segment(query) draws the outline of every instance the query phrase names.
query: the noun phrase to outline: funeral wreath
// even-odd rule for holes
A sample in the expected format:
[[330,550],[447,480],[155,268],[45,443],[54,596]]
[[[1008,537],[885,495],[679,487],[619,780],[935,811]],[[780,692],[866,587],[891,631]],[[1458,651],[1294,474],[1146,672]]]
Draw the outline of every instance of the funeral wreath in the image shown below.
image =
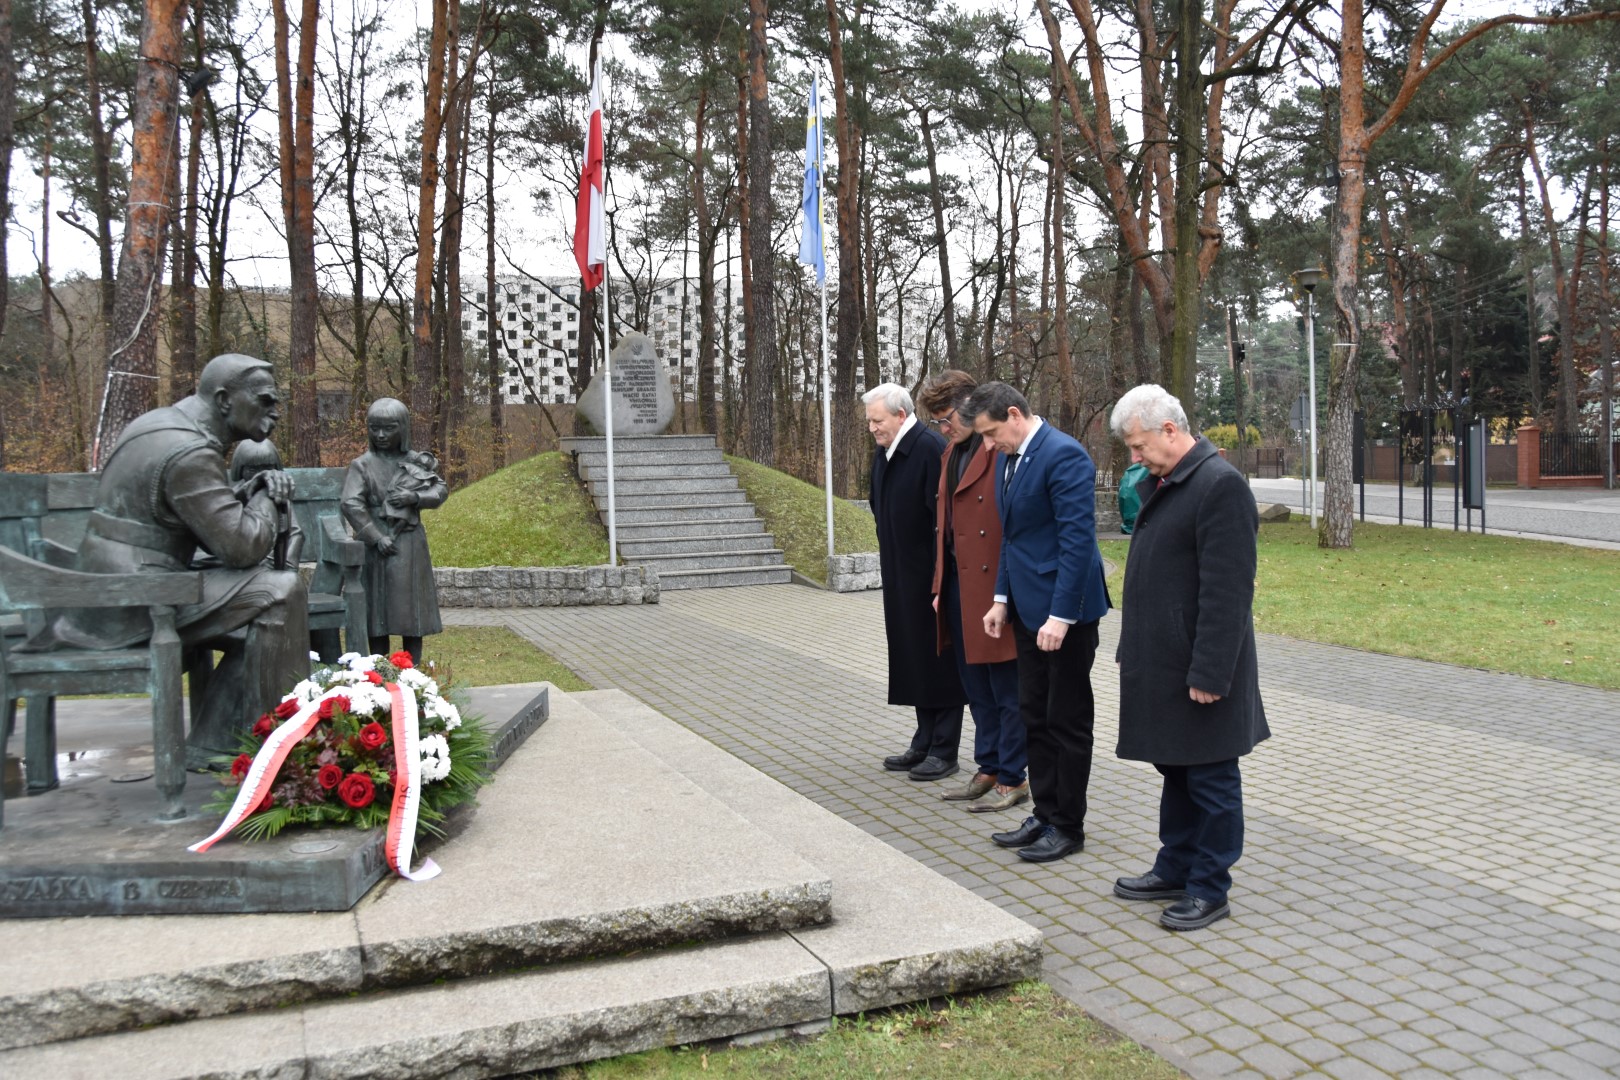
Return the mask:
[[206,810],[223,815],[238,835],[251,840],[273,837],[288,826],[352,826],[365,829],[411,821],[410,841],[423,832],[437,835],[449,809],[470,800],[488,779],[489,737],[477,717],[465,716],[430,674],[415,667],[409,653],[401,651],[388,656],[348,653],[299,682],[271,712],[261,715]]

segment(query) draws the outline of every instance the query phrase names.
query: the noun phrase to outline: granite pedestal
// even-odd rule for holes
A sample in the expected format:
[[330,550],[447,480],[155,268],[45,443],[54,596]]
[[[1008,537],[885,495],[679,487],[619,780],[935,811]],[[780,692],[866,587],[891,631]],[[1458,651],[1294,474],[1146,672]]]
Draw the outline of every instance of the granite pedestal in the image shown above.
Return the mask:
[[[383,829],[289,829],[273,839],[248,843],[228,838],[201,855],[185,849],[217,828],[218,818],[201,810],[221,781],[211,774],[191,774],[184,795],[186,817],[172,823],[159,820],[159,795],[154,784],[149,706],[143,698],[59,701],[59,789],[8,803],[5,828],[0,833],[0,917],[20,918],[103,915],[339,911],[349,909],[387,873]],[[549,716],[548,688],[533,684],[475,689],[468,693],[468,713],[482,716],[490,733],[496,768]],[[475,808],[464,806],[451,815],[450,829]]]

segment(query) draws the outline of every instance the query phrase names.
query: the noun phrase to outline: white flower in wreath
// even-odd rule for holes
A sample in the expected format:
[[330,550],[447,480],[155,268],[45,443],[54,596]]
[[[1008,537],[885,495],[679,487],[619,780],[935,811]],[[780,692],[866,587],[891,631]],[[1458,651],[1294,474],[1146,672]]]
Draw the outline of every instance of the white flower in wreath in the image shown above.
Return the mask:
[[426,698],[425,714],[430,718],[440,720],[447,731],[454,730],[460,726],[462,721],[457,706],[435,695]]
[[292,690],[283,700],[296,700],[301,705],[306,705],[318,698],[324,691],[324,687],[310,679],[305,679],[296,684]]
[[444,779],[449,775],[451,766],[449,744],[442,734],[430,734],[422,738],[418,744],[421,761],[421,778],[424,783],[436,782]]
[[374,717],[380,712],[386,715],[391,712],[392,704],[391,699],[385,690],[367,682],[358,682],[345,692],[350,701],[349,714],[356,717]]
[[339,664],[351,671],[362,674],[375,669],[377,657],[350,652],[342,655],[339,659]]
[[398,684],[411,690],[426,693],[436,693],[437,689],[436,685],[430,676],[414,668],[409,668],[400,671],[398,677]]

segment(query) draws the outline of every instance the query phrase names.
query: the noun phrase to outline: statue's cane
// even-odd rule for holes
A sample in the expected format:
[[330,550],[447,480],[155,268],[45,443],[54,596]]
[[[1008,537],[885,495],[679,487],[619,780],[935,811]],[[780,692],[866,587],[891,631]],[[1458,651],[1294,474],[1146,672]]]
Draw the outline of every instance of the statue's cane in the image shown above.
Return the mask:
[[276,501],[278,529],[273,549],[273,569],[286,571],[291,529],[291,517],[288,503],[284,501]]

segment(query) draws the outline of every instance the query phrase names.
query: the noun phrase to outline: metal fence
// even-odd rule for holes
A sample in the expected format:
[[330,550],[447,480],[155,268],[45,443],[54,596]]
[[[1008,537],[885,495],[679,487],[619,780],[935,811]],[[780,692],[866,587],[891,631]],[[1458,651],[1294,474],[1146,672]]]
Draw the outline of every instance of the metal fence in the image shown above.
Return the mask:
[[[1541,454],[1541,475],[1547,477],[1600,476],[1605,473],[1603,457],[1605,448],[1602,437],[1594,434],[1561,434],[1545,431],[1540,434]],[[1620,442],[1615,442],[1607,448],[1616,464],[1620,467]]]

